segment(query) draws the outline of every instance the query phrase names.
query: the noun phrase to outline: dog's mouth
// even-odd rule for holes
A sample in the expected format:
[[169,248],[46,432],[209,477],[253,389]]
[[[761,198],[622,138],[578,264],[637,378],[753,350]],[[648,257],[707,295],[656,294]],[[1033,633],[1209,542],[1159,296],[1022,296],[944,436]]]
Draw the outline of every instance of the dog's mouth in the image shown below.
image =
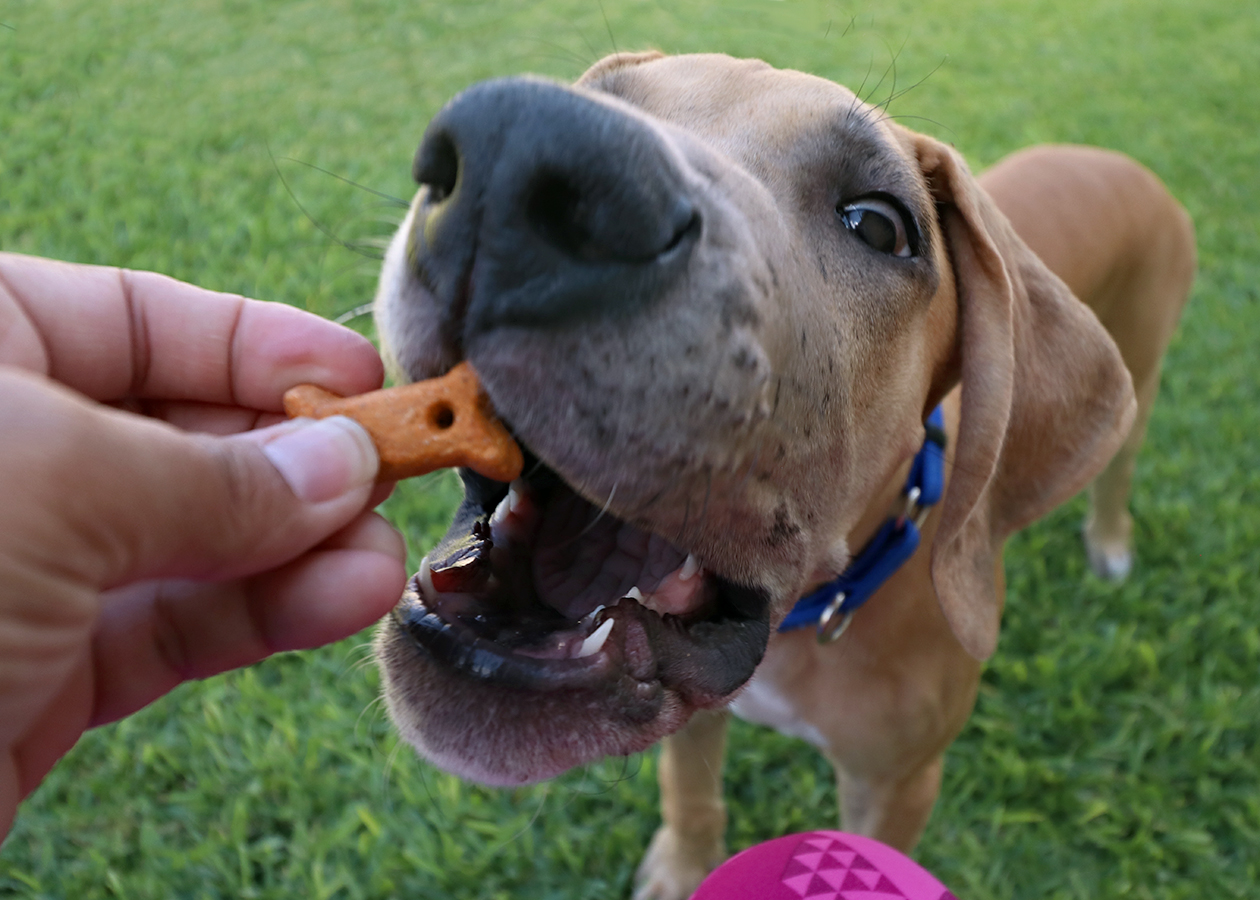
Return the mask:
[[645,701],[665,687],[696,707],[718,704],[750,678],[767,644],[769,603],[762,591],[733,584],[706,570],[702,561],[664,538],[621,519],[585,500],[556,473],[527,452],[525,474],[508,485],[462,469],[466,497],[445,537],[424,560],[395,611],[394,620],[420,651],[462,676],[498,686],[536,692],[597,688],[615,683]]

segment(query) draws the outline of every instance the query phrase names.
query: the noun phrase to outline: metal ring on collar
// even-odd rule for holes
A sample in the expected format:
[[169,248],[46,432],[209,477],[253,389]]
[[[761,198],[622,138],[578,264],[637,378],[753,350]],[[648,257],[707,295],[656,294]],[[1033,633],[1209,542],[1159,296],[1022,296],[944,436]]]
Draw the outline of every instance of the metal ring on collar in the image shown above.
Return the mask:
[[836,596],[824,609],[819,618],[817,628],[817,639],[820,644],[825,645],[838,639],[847,629],[853,617],[853,612],[839,613],[847,596],[844,592],[838,592]]
[[903,510],[900,516],[898,517],[900,521],[910,520],[915,521],[918,525],[918,516],[923,514],[923,508],[919,507],[918,502],[922,493],[920,487],[916,486],[912,486],[905,492],[905,502]]

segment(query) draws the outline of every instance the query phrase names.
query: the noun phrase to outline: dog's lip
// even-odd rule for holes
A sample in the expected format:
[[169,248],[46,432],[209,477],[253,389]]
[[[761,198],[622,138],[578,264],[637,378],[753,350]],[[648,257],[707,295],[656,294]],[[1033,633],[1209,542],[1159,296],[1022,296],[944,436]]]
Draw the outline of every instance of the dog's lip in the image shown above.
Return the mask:
[[629,690],[643,700],[668,687],[699,708],[725,700],[749,679],[764,652],[769,637],[768,606],[756,591],[755,612],[749,616],[731,615],[685,624],[676,616],[661,616],[626,597],[607,610],[614,629],[599,652],[577,659],[544,659],[520,655],[449,623],[423,605],[418,575],[410,581],[402,601],[393,612],[393,622],[421,654],[479,682],[532,692],[546,693],[564,690],[600,689]]
[[502,682],[520,689],[543,692],[591,687],[607,680],[617,667],[608,646],[596,653],[582,658],[544,659],[520,655],[493,641],[471,635],[452,622],[447,622],[424,604],[418,572],[409,582],[401,601],[393,612],[393,619],[399,629],[423,651],[446,664],[456,671],[482,680]]
[[[752,673],[768,642],[768,600],[764,592],[736,586],[702,569],[692,556],[664,554],[665,565],[677,566],[670,574],[612,597],[564,596],[557,607],[541,597],[521,560],[534,561],[535,539],[512,523],[513,544],[495,547],[494,532],[503,533],[503,520],[495,521],[495,511],[510,505],[508,486],[465,473],[466,499],[447,536],[412,579],[393,615],[393,622],[422,655],[456,673],[483,683],[542,693],[574,688],[630,691],[639,698],[668,687],[700,705],[709,705],[736,690]],[[540,477],[573,493],[555,473],[547,469]],[[601,512],[623,529],[629,525]],[[441,591],[432,583],[441,575]]]

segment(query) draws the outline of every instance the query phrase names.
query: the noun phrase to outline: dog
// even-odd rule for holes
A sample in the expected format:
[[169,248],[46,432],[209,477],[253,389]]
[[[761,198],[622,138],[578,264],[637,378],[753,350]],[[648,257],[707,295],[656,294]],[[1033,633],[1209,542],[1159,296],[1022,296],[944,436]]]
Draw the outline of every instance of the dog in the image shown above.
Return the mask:
[[[414,161],[419,191],[385,257],[375,309],[384,351],[396,379],[427,379],[467,359],[527,454],[526,473],[509,487],[464,471],[465,501],[375,639],[387,704],[401,734],[437,766],[491,785],[536,781],[605,755],[635,753],[664,738],[659,768],[663,821],[639,870],[637,898],[685,898],[725,855],[721,763],[728,710],[814,743],[836,767],[843,826],[908,850],[921,836],[939,788],[943,754],[972,710],[983,660],[995,651],[1003,599],[1002,546],[1006,537],[1094,482],[1085,538],[1093,567],[1107,578],[1124,577],[1132,562],[1127,495],[1164,355],[1195,273],[1194,234],[1188,217],[1153,175],[1121,154],[1081,147],[1043,147],[1013,155],[976,180],[953,148],[905,128],[836,83],[754,60],[647,53],[608,56],[569,87],[527,77],[479,83],[456,97],[431,121]],[[909,533],[901,563],[856,611],[838,587],[875,535]],[[821,592],[824,608],[801,629],[779,631],[798,599]],[[935,460],[931,500],[906,482],[925,453]]]

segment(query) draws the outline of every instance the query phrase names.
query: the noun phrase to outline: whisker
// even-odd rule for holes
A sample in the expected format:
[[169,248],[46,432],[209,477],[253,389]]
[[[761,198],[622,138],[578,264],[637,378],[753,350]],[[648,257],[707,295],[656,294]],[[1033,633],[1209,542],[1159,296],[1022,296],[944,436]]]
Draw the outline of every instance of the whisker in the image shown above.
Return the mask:
[[387,809],[392,806],[391,795],[392,772],[397,762],[397,758],[403,747],[403,743],[398,740],[386,756],[381,774],[382,778],[381,784],[382,800]]
[[538,820],[549,796],[551,784],[546,782],[534,793],[539,796],[539,802],[529,820],[513,835],[494,848],[492,855],[500,852],[520,838],[534,826]]
[[365,639],[363,643],[349,649],[346,655],[347,659],[338,675],[339,679],[344,674],[350,674],[361,671],[368,663],[372,662],[372,643]]
[[874,58],[872,53],[868,60],[868,68],[858,88],[854,93],[855,101],[852,107],[856,110],[858,103],[865,102],[862,97],[866,85],[873,70]]
[[609,789],[638,777],[643,768],[643,753],[637,753],[630,757],[621,757],[620,762],[621,773],[607,785]]
[[273,162],[282,161],[288,161],[311,169],[334,178],[344,183],[362,190],[388,201],[391,206],[405,209],[410,207],[409,202],[384,192],[374,189],[341,175],[306,161],[291,157],[285,156],[280,158],[273,157]]
[[923,84],[933,75],[943,67],[948,60],[948,56],[942,58],[940,62],[922,78],[913,84],[899,92],[889,97],[882,106],[886,110],[888,105],[894,100],[898,99]]
[[358,246],[339,237],[315,218],[298,199],[281,170],[276,159],[268,143],[265,144],[268,154],[272,161],[275,170],[291,200],[313,225],[318,230],[332,241],[353,253],[364,255]]
[[927,122],[940,128],[951,135],[957,137],[957,132],[953,129],[934,119],[917,115],[898,115],[886,114],[884,118],[894,121],[906,120]]
[[[557,42],[539,38],[528,38],[531,42],[546,46],[558,52],[548,58],[576,63],[584,68],[589,68],[593,63],[592,59],[585,57]],[[595,51],[588,44],[588,48],[594,55]]]
[[617,45],[607,14],[606,9],[604,5],[603,0],[599,0],[599,6],[606,30],[610,40],[614,53],[620,52]]
[[374,306],[373,301],[360,305],[339,315],[332,320],[336,324],[343,325],[351,321],[360,317],[371,313]]
[[544,464],[541,459],[538,459],[528,472],[521,476],[526,479],[534,475],[544,468]]
[[898,71],[897,64],[902,53],[909,38],[908,34],[896,52],[892,52],[891,45],[886,44],[886,48],[890,54],[891,58],[889,69],[891,72],[891,83],[889,96],[885,101],[874,105],[881,109],[886,109],[887,105],[896,94],[896,90],[898,75]]
[[[353,275],[360,277],[375,278],[378,272],[378,267],[373,261],[371,256],[366,254],[358,254],[355,261],[349,265],[342,267],[331,273],[324,271],[328,260],[326,251],[320,260],[319,269],[321,274],[316,291],[312,293],[310,297],[326,296],[332,291],[332,285],[347,275]],[[344,321],[350,321],[355,316],[350,316]],[[327,250],[326,243],[323,249]]]
[[575,30],[582,39],[591,55],[592,60],[597,60],[603,55],[598,51],[595,48],[587,37],[584,31],[575,26]]
[[385,703],[384,696],[378,696],[364,706],[356,719],[354,729],[354,733],[357,735],[365,717],[370,713],[375,715]]
[[615,496],[619,484],[615,482],[606,501],[593,520],[589,523],[577,534],[565,541],[556,545],[561,547],[570,545],[581,539],[593,529],[608,511]]

